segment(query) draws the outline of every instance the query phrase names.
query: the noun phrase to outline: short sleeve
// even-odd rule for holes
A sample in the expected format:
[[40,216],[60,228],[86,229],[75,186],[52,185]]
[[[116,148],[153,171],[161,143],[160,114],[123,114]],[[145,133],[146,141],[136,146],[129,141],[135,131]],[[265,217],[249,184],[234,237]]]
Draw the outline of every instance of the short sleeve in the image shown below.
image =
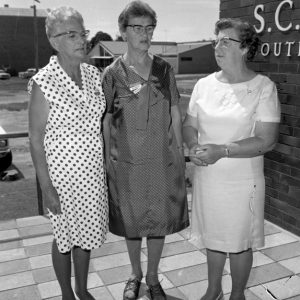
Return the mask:
[[107,67],[104,72],[103,75],[102,83],[102,87],[106,102],[107,110],[108,113],[112,113],[113,111],[113,104],[115,92],[115,89],[112,75],[109,67]]
[[280,113],[281,115],[280,103],[278,99],[278,96],[276,86],[270,79],[266,78],[266,82],[263,82],[263,88],[258,104],[256,111],[256,115],[255,117],[256,121],[267,122],[280,122]]
[[197,113],[196,100],[200,97],[198,96],[199,80],[194,87],[191,96],[187,110],[187,114],[193,117],[197,117]]
[[42,83],[47,81],[47,79],[50,83],[51,77],[48,72],[43,71],[45,70],[40,70],[39,72],[29,79],[27,86],[27,92],[31,97],[35,83],[38,88],[39,88],[44,95],[44,101],[50,102],[47,92],[47,88],[48,86],[44,84],[44,86]]
[[179,92],[177,88],[175,76],[174,71],[171,67],[169,71],[170,85],[171,102],[171,106],[177,105],[179,102],[180,96]]

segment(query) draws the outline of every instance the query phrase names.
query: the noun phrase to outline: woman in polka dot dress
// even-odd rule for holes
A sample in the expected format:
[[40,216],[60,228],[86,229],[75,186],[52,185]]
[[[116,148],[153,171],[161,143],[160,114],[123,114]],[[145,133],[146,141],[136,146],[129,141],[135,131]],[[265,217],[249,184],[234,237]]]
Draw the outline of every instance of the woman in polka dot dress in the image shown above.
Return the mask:
[[166,299],[165,293],[160,286],[157,273],[165,235],[172,234],[186,228],[189,224],[184,175],[185,168],[181,132],[181,118],[178,106],[179,98],[173,70],[169,64],[159,57],[151,55],[148,51],[156,22],[156,15],[149,5],[140,1],[133,1],[124,9],[119,18],[119,26],[123,39],[127,41],[128,50],[125,54],[117,59],[106,69],[103,79],[103,89],[107,103],[107,112],[103,124],[108,175],[110,214],[110,232],[125,237],[132,266],[132,273],[125,287],[123,299],[137,299],[142,275],[140,255],[142,237],[147,237],[148,257],[148,265],[146,279],[152,300]]
[[101,118],[105,108],[105,102],[101,86],[100,73],[97,68],[82,62],[85,60],[87,31],[85,30],[82,17],[77,11],[68,7],[62,7],[50,11],[46,20],[46,32],[52,47],[58,52],[57,56],[52,56],[48,65],[43,68],[29,81],[29,92],[31,96],[29,108],[29,125],[31,152],[39,181],[42,189],[44,204],[48,211],[54,234],[54,239],[52,249],[52,259],[57,278],[61,287],[63,300],[74,300],[75,296],[71,286],[71,251],[73,256],[75,275],[75,290],[78,297],[85,300],[94,299],[87,289],[87,279],[91,249],[100,247],[104,242],[108,228],[108,215],[107,192],[103,162],[103,144],[101,130]]

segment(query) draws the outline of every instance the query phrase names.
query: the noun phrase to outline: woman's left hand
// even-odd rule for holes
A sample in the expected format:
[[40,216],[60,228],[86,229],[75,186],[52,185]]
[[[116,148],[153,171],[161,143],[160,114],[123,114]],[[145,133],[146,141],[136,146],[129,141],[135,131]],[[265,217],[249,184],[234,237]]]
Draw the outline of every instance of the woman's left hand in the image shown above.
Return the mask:
[[209,164],[213,164],[221,158],[224,157],[224,150],[222,145],[210,144],[204,144],[198,149],[202,151],[199,151],[198,158],[202,160],[204,163]]

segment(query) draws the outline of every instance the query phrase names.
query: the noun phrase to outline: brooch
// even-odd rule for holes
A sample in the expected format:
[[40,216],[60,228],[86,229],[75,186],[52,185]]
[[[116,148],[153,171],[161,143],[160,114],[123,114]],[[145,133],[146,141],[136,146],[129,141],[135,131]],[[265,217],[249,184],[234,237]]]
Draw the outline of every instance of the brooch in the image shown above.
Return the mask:
[[141,83],[136,83],[134,84],[130,84],[129,88],[130,90],[131,91],[135,94],[139,93],[140,89],[141,91],[142,85]]
[[96,96],[100,95],[100,90],[96,88],[94,93],[95,93]]

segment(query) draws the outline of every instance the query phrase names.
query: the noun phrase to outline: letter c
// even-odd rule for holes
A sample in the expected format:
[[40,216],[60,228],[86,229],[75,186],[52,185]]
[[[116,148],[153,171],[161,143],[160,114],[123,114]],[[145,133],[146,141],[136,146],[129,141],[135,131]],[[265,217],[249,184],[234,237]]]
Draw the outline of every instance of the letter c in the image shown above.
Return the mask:
[[280,24],[279,20],[279,16],[281,9],[283,5],[288,4],[290,5],[290,8],[293,8],[293,1],[291,0],[283,0],[278,6],[275,13],[275,23],[277,27],[280,31],[287,31],[292,27],[292,23],[288,23],[290,24],[286,27],[282,27]]

